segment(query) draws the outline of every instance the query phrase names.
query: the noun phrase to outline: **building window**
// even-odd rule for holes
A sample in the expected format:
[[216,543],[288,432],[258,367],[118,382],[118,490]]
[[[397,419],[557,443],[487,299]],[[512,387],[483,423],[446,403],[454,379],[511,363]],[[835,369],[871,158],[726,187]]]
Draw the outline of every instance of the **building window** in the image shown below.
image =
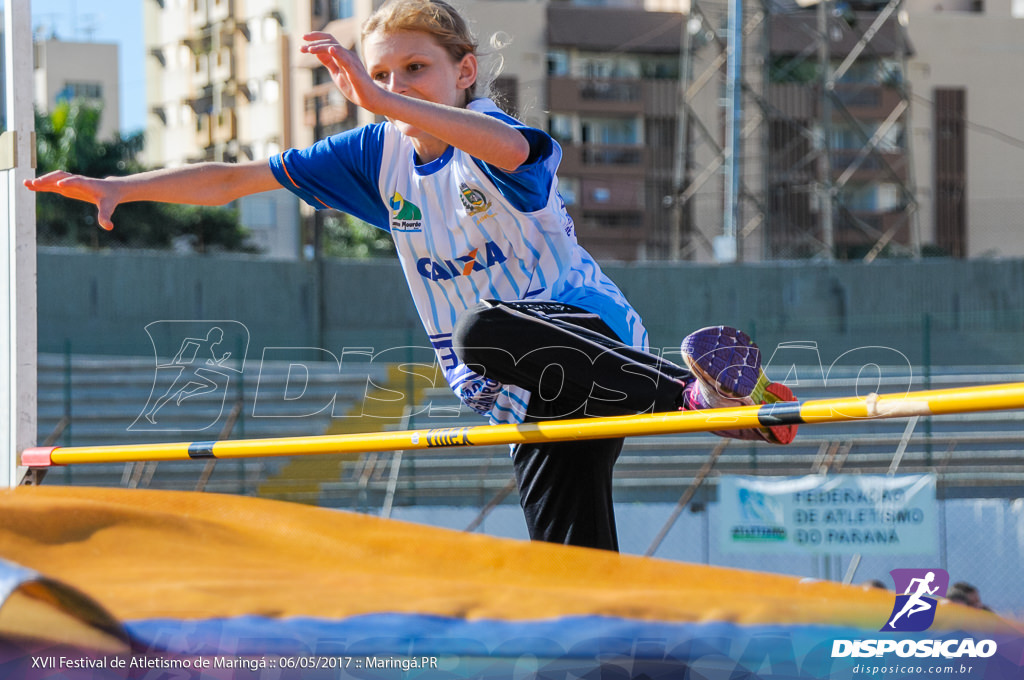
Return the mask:
[[771,83],[777,83],[808,84],[820,80],[820,70],[817,62],[811,59],[796,57],[788,55],[771,56],[771,63],[769,69],[769,79]]
[[569,55],[563,51],[550,51],[547,56],[547,67],[549,76],[559,77],[569,75],[570,69],[570,64]]
[[[850,124],[837,124],[831,129],[830,142],[832,149],[839,150],[859,151],[864,147],[868,140],[878,134],[881,128],[881,122],[872,122],[855,127]],[[885,131],[876,141],[875,149],[881,152],[898,152],[904,149],[904,125],[898,122],[889,125]]]
[[558,192],[566,205],[575,205],[578,201],[580,187],[580,183],[579,179],[570,177],[564,177],[559,180],[558,187]]
[[271,42],[278,39],[280,32],[280,25],[274,17],[267,17],[263,19],[262,37],[265,42]]
[[603,53],[583,52],[576,55],[572,65],[573,74],[578,77],[595,79],[620,78],[637,79],[643,76],[644,69],[641,62],[644,57],[624,54],[612,55]]
[[247,81],[248,98],[250,102],[258,102],[262,100],[262,81],[257,78],[252,78]]
[[896,211],[901,208],[901,194],[899,186],[891,183],[881,183],[866,185],[849,185],[843,189],[842,196],[844,205],[853,212],[879,213]]
[[57,100],[61,101],[75,99],[103,99],[103,91],[102,84],[98,82],[67,81],[64,88],[57,96]]
[[355,13],[354,4],[354,0],[330,0],[329,7],[329,13],[328,20],[343,19],[353,17]]
[[640,62],[640,66],[641,74],[644,79],[668,79],[675,80],[679,78],[679,58],[675,56],[660,56],[650,55],[641,57]]
[[581,141],[586,144],[613,145],[635,145],[640,144],[641,138],[639,119],[633,118],[587,118],[581,119]]
[[265,101],[272,103],[274,103],[278,101],[280,97],[280,85],[274,77],[268,77],[263,84],[263,96]]
[[560,142],[574,142],[574,128],[572,116],[565,114],[551,114],[549,118],[549,132],[553,138]]
[[579,97],[586,101],[602,101],[635,102],[640,101],[642,94],[640,83],[636,81],[624,81],[596,79],[590,79],[579,82]]

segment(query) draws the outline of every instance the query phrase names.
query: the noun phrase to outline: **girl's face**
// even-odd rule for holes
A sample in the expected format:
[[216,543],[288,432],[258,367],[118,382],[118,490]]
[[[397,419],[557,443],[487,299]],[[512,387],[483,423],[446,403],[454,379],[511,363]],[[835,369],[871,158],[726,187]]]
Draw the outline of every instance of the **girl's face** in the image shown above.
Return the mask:
[[[363,42],[364,57],[367,70],[374,81],[381,87],[391,92],[418,99],[454,107],[464,107],[467,102],[466,90],[474,83],[477,75],[477,61],[472,53],[457,61],[430,34],[418,31],[398,31],[387,33],[375,32],[366,37]],[[406,135],[415,137],[415,130],[398,121],[393,121]]]

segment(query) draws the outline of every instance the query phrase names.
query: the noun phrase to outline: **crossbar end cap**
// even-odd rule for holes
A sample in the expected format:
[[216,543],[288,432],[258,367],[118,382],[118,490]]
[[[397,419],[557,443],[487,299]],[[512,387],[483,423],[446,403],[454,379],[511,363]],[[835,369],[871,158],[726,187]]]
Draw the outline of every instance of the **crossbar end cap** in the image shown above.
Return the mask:
[[48,447],[32,447],[24,449],[21,454],[21,464],[28,467],[49,467],[53,465],[52,460],[52,452],[61,447],[53,446]]

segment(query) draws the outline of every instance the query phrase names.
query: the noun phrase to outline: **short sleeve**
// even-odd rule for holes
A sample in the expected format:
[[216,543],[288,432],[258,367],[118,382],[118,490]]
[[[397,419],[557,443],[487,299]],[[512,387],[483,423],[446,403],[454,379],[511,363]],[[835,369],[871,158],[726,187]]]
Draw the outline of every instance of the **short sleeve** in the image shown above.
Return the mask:
[[343,211],[385,231],[390,231],[389,213],[379,194],[378,181],[382,165],[384,124],[366,126],[326,138],[304,149],[291,149],[270,158],[270,166],[279,183],[316,209],[332,208]]
[[520,131],[528,141],[530,148],[530,153],[525,163],[513,171],[507,171],[474,159],[478,166],[490,177],[502,194],[517,209],[523,212],[531,212],[542,209],[547,205],[552,184],[561,160],[561,149],[555,140],[542,130],[527,126],[497,110],[487,110],[482,112],[498,118]]

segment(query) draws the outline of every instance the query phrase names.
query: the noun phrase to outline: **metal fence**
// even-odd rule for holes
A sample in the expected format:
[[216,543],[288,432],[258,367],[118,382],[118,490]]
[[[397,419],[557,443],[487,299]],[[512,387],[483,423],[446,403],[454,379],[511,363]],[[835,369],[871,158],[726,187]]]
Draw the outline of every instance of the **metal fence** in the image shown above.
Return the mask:
[[[644,318],[654,347],[677,348],[682,337],[700,326],[723,323],[746,329],[765,349],[796,341],[814,341],[825,368],[847,352],[861,347],[883,345],[905,354],[913,365],[1019,364],[1024,321],[1024,260],[966,261],[877,261],[870,266],[802,261],[728,267],[684,264],[604,265],[605,272],[620,286]],[[85,253],[41,247],[39,255],[39,317],[41,352],[60,353],[69,339],[75,354],[150,355],[153,351],[144,328],[159,319],[230,319],[248,328],[253,351],[269,346],[318,347],[337,353],[344,347],[373,347],[378,350],[412,344],[430,347],[406,291],[403,275],[396,261],[275,261],[259,258],[112,252]]]

